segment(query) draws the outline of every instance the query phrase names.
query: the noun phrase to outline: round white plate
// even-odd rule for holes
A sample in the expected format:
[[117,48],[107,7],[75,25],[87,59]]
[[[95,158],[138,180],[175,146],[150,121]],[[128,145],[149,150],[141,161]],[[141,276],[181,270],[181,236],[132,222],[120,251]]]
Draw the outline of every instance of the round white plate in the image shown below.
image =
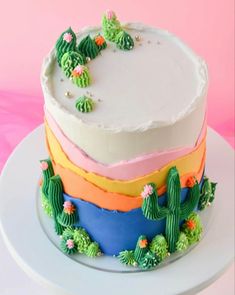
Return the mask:
[[174,262],[150,272],[122,272],[124,268],[118,264],[116,259],[104,257],[88,261],[86,258],[72,259],[60,252],[50,231],[49,223],[41,214],[38,200],[38,181],[40,177],[39,160],[48,157],[43,142],[43,127],[40,126],[19,144],[8,160],[2,173],[0,181],[0,227],[5,241],[10,252],[21,267],[31,276],[38,281],[50,287],[59,294],[105,294],[133,294],[137,295],[152,292],[159,294],[194,294],[213,282],[229,265],[233,261],[234,253],[234,192],[233,188],[234,176],[233,164],[234,160],[234,153],[231,147],[216,133],[210,129],[208,133],[208,145],[206,174],[214,181],[218,182],[216,193],[216,199],[213,206],[206,211],[210,217],[206,227],[206,234],[200,243],[187,254]]

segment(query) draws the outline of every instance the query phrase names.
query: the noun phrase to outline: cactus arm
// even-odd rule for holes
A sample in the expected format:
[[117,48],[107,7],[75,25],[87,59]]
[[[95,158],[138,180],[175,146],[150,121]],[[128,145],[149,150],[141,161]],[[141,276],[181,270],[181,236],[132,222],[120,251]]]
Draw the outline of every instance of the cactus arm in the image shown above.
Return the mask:
[[180,219],[186,219],[190,213],[194,210],[198,203],[200,196],[200,190],[198,182],[196,182],[194,186],[191,189],[190,187],[189,196],[184,203],[181,204],[180,209]]
[[156,187],[154,183],[150,183],[146,185],[149,187],[152,187],[152,193],[149,195],[145,197],[144,197],[142,205],[142,211],[145,218],[152,220],[159,220],[165,218],[167,218],[166,217],[168,213],[168,208],[159,205],[158,202],[158,196]]

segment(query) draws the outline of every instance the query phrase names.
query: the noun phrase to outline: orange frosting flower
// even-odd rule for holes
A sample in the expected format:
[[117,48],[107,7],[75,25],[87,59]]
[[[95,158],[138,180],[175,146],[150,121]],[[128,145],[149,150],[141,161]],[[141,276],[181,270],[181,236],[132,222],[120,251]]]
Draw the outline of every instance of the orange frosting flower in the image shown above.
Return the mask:
[[64,211],[66,214],[70,214],[69,215],[74,213],[76,209],[74,205],[69,201],[65,201],[63,207],[64,207]]
[[95,38],[95,42],[98,46],[102,46],[104,44],[105,40],[103,36],[100,35]]
[[196,180],[194,176],[190,176],[192,177],[189,177],[186,183],[187,187],[191,188],[196,184]]
[[186,220],[186,225],[188,229],[193,230],[194,230],[196,226],[196,222],[193,220],[188,220],[187,222]]
[[142,239],[144,240],[140,240],[139,243],[139,247],[141,248],[145,248],[146,247],[148,243],[147,239]]

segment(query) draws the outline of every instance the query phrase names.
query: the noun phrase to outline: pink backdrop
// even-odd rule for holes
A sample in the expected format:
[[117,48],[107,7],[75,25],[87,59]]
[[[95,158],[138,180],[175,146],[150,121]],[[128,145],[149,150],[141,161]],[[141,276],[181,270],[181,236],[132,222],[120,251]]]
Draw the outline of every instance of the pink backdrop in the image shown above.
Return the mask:
[[95,0],[91,1],[69,0],[64,1],[46,0],[23,0],[19,1],[5,1],[1,3],[0,22],[0,36],[1,40],[0,53],[0,147],[0,168],[15,145],[32,129],[42,122],[43,118],[42,106],[43,100],[39,80],[40,68],[43,57],[54,44],[58,35],[66,28],[71,25],[75,31],[84,26],[99,24],[102,12],[108,8],[115,10],[122,21],[140,21],[152,25],[168,29],[179,36],[207,61],[209,67],[210,83],[208,102],[209,124],[226,138],[232,145],[234,136],[234,46],[234,6],[234,0],[179,0],[175,1],[169,0],[159,1],[155,0],[135,1],[126,0],[112,1],[103,1]]

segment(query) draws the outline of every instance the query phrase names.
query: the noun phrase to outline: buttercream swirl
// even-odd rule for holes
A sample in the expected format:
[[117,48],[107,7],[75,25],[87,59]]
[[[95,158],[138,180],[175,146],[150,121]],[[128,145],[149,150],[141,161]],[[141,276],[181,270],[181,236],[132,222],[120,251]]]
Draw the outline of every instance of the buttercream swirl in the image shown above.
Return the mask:
[[67,214],[63,209],[63,212],[62,213],[58,215],[57,219],[60,224],[65,227],[73,226],[77,221],[78,223],[78,217],[76,211],[75,211],[71,214]]
[[94,106],[94,102],[91,98],[84,95],[85,96],[81,96],[76,102],[76,106],[75,104],[77,110],[81,112],[86,112],[84,113],[91,112],[93,110]]
[[102,27],[104,35],[105,38],[110,41],[114,42],[117,35],[122,29],[119,21],[116,16],[114,12],[111,14],[104,14],[102,20]]
[[149,247],[152,253],[154,253],[161,261],[167,257],[168,255],[168,245],[165,237],[161,234],[160,235],[156,235],[151,242]]
[[89,35],[87,36],[81,40],[78,46],[78,50],[82,52],[85,56],[90,58],[93,59],[99,54],[99,50],[94,40]]
[[91,78],[87,67],[83,66],[80,66],[83,68],[83,72],[79,75],[73,74],[74,70],[73,69],[72,75],[72,79],[73,83],[79,87],[83,88],[89,86],[91,82]]
[[93,258],[101,255],[101,251],[97,242],[92,242],[88,247],[86,251],[86,255],[89,257]]
[[[198,214],[194,212],[192,212],[187,218],[182,226],[182,231],[187,237],[189,245],[191,245],[197,242],[201,239],[202,230],[203,230],[202,224],[200,218]],[[190,223],[194,222],[194,226],[189,226]]]
[[68,29],[61,34],[57,41],[55,46],[56,48],[56,55],[59,66],[61,66],[61,60],[64,54],[67,52],[76,50],[76,36],[70,26]]
[[179,238],[176,244],[176,249],[178,252],[182,252],[186,250],[188,248],[189,244],[188,239],[185,233],[183,232],[181,232],[179,236]]
[[84,55],[81,53],[73,51],[69,51],[64,54],[61,60],[61,66],[63,71],[68,78],[70,77],[74,68],[80,64],[83,65],[86,63],[86,59]]
[[130,266],[135,266],[137,265],[137,261],[136,263],[134,256],[134,251],[130,250],[131,251],[126,250],[125,251],[121,251],[118,256],[119,261],[123,264]]
[[88,248],[91,243],[91,240],[88,234],[85,229],[81,228],[78,228],[74,230],[74,234],[73,237],[75,242],[77,246],[78,252],[81,253],[86,253],[86,252]]
[[158,265],[160,261],[158,259],[155,254],[150,251],[149,250],[141,260],[139,263],[139,267],[142,269],[147,270],[151,269],[157,266]]
[[122,50],[130,50],[134,48],[134,42],[132,38],[128,33],[124,31],[120,31],[117,35],[115,39],[115,42],[118,48]]
[[75,254],[77,251],[76,247],[73,244],[74,241],[71,239],[62,239],[61,242],[60,247],[63,252],[70,255],[73,254]]

